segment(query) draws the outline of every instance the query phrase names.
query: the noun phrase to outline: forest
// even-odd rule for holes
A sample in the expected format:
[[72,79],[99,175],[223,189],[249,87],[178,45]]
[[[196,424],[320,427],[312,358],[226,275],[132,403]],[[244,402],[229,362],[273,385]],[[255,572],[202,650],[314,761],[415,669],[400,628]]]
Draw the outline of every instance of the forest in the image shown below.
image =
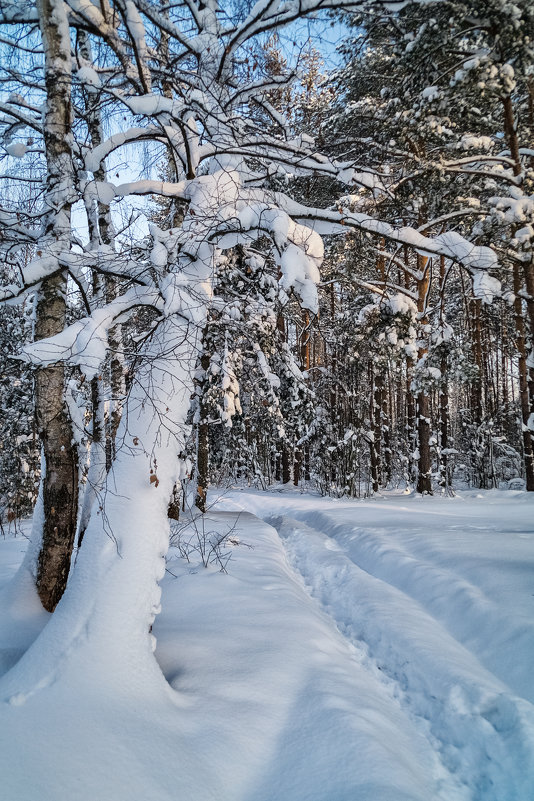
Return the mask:
[[[531,0],[72,0],[0,0],[0,533],[7,547],[24,541],[24,551],[4,576],[5,626],[0,621],[0,699],[16,707],[61,676],[76,698],[87,664],[120,695],[119,676],[136,676],[152,688],[156,707],[174,685],[156,651],[162,590],[177,548],[182,567],[195,562],[228,576],[260,547],[239,536],[241,512],[274,526],[257,530],[278,561],[283,545],[314,595],[326,563],[312,556],[319,517],[331,537],[347,537],[342,509],[364,514],[404,498],[453,532],[447,504],[481,497],[505,528],[507,511],[531,546],[510,546],[518,564],[533,560],[534,434],[534,5]],[[301,801],[528,800],[527,784],[511,789],[517,766],[474,779],[457,768],[446,746],[442,769],[460,777],[432,787],[394,784],[354,796],[354,776],[344,790],[280,790],[269,781],[262,792],[213,787],[142,790],[91,786],[80,799]],[[534,759],[534,713],[499,703],[496,730],[521,718],[526,761]],[[35,801],[35,788],[14,778],[9,801]],[[534,655],[533,618],[524,611],[527,634],[520,655]],[[503,682],[509,668],[497,666],[473,647],[477,658]],[[49,789],[49,801],[72,798],[74,784]],[[364,542],[347,570],[374,558]],[[288,519],[310,527],[306,549]],[[393,525],[385,511],[368,525]],[[405,591],[399,561],[394,592]],[[486,706],[464,692],[484,720]],[[344,595],[321,600],[341,610]],[[510,686],[526,699],[524,677]],[[435,544],[436,566],[449,557]],[[431,590],[414,600],[430,605]],[[454,608],[457,621],[469,605]],[[403,639],[402,652],[418,646]],[[478,530],[492,529],[484,516]]]

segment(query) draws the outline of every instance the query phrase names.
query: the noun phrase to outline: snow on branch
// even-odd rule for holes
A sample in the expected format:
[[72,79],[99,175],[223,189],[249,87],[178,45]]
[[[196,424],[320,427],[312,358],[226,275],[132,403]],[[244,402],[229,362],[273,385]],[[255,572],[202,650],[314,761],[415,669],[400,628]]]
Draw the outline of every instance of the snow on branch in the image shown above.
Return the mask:
[[110,182],[98,181],[91,181],[86,184],[84,190],[84,196],[87,200],[94,199],[104,205],[109,205],[115,197],[125,197],[131,195],[158,195],[164,197],[170,197],[185,198],[188,181],[176,182],[169,182],[146,179],[117,185]]
[[105,359],[108,347],[108,335],[110,330],[130,313],[141,306],[149,307],[161,312],[164,308],[158,291],[142,287],[134,287],[126,292],[119,298],[101,308],[94,310],[92,314],[72,324],[59,334],[29,344],[24,347],[20,358],[29,363],[45,366],[63,361],[80,366],[82,371],[89,380],[100,370]]
[[95,172],[99,169],[104,159],[108,156],[115,150],[127,143],[142,141],[148,139],[155,139],[162,136],[161,129],[155,126],[143,127],[138,126],[130,128],[125,131],[120,131],[114,134],[106,140],[88,152],[85,157],[85,166],[88,171]]
[[20,284],[10,284],[0,288],[0,301],[4,301],[14,299],[29,288],[35,286],[61,269],[57,256],[49,255],[34,259],[25,267],[20,269],[21,279]]
[[[202,42],[196,42],[194,38],[188,36],[181,31],[179,27],[170,21],[168,17],[162,14],[156,6],[149,0],[135,0],[140,11],[155,25],[160,29],[175,39],[184,49],[184,54],[192,53],[199,54]],[[200,13],[193,0],[187,0],[184,4],[191,11],[198,28],[201,29],[202,25]]]
[[37,11],[35,7],[35,3],[30,0],[3,0],[0,6],[0,24],[10,24],[33,23],[38,23],[38,18]]
[[41,116],[31,116],[20,109],[20,104],[14,102],[15,98],[10,98],[7,102],[3,101],[0,101],[0,111],[22,124],[35,130],[41,133],[43,128]]
[[475,294],[486,302],[491,302],[492,298],[500,292],[500,282],[487,272],[498,267],[497,255],[490,247],[474,245],[455,231],[445,232],[434,237],[428,237],[413,228],[405,226],[397,228],[390,224],[363,213],[327,210],[306,207],[281,194],[277,194],[277,202],[293,219],[313,224],[314,230],[321,234],[341,233],[351,228],[380,237],[396,244],[407,245],[423,256],[443,256],[464,266],[473,275]]

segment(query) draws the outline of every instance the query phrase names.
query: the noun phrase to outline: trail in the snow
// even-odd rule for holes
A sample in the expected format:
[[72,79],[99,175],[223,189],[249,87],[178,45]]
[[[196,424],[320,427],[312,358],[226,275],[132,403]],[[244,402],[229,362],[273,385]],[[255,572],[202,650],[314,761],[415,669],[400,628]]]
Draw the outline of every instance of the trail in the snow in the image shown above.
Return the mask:
[[531,801],[534,791],[534,710],[531,704],[513,695],[506,686],[482,666],[475,656],[453,637],[446,628],[415,600],[392,584],[358,565],[336,540],[300,521],[281,516],[267,520],[277,528],[283,539],[291,564],[302,576],[309,593],[316,599],[348,640],[368,654],[366,669],[381,672],[404,711],[410,715],[438,755],[448,777],[446,799],[469,799],[473,801]]
[[[466,646],[488,670],[507,685],[514,693],[533,703],[534,699],[534,684],[530,673],[516,654],[529,652],[529,643],[534,642],[534,617],[526,609],[516,608],[503,608],[495,592],[495,572],[490,572],[490,581],[475,583],[460,573],[469,560],[466,556],[456,553],[450,567],[446,565],[443,551],[434,551],[430,545],[425,549],[425,537],[420,535],[403,541],[402,537],[393,537],[390,529],[382,525],[369,525],[355,526],[343,513],[319,511],[296,511],[295,517],[316,529],[329,534],[346,551],[348,558],[365,571],[387,583],[421,604],[457,640]],[[485,540],[475,558],[479,565],[483,564],[489,543]],[[442,537],[450,537],[449,522]],[[500,551],[493,561],[500,561],[502,557]],[[464,530],[472,528],[463,523]]]
[[435,756],[435,767],[439,797],[447,801],[473,801],[474,797],[463,778],[442,754],[431,731],[431,722],[414,708],[407,694],[407,682],[400,674],[402,670],[388,670],[387,659],[378,655],[361,632],[349,610],[354,600],[354,594],[347,604],[348,609],[343,612],[339,603],[333,596],[332,589],[337,586],[340,596],[344,591],[350,571],[339,559],[341,552],[334,540],[328,537],[322,537],[322,547],[330,552],[331,567],[320,577],[315,569],[309,573],[295,546],[301,534],[306,540],[304,547],[308,544],[310,536],[323,536],[305,524],[284,515],[266,520],[278,531],[284,545],[288,561],[295,573],[295,578],[305,589],[311,599],[330,620],[332,624],[358,656],[359,667],[373,678],[389,697],[392,705],[413,727],[427,741]]

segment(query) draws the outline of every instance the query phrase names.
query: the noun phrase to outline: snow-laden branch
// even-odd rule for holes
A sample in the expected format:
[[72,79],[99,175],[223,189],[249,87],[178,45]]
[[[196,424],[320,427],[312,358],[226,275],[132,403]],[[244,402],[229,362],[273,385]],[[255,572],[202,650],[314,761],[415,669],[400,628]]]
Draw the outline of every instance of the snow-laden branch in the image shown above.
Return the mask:
[[294,219],[313,225],[314,230],[322,234],[340,233],[351,228],[385,239],[396,244],[406,245],[423,256],[442,256],[460,264],[470,272],[473,278],[475,295],[490,303],[492,298],[500,293],[500,282],[488,272],[498,267],[497,254],[489,247],[475,245],[454,231],[448,231],[433,237],[426,236],[416,229],[405,226],[397,228],[390,224],[362,213],[316,209],[304,206],[280,194],[276,194],[277,205],[285,210]]
[[41,133],[43,129],[41,116],[32,116],[22,111],[20,105],[10,102],[0,101],[0,111],[22,124],[31,128]]
[[[133,65],[126,51],[123,43],[114,24],[106,19],[102,10],[89,0],[66,0],[73,13],[74,19],[78,20],[106,42],[120,62],[125,77],[135,86],[141,85],[145,92],[149,87],[142,81],[143,70],[138,63],[137,70]],[[133,0],[127,0],[128,5],[132,5],[132,14],[136,14]],[[138,24],[137,36],[139,36],[139,23],[141,28],[144,27],[137,16]],[[139,85],[140,71],[141,73],[141,81]]]
[[141,84],[145,92],[149,92],[151,88],[151,75],[148,64],[149,58],[148,49],[146,45],[145,30],[138,10],[133,0],[115,0],[121,12],[130,39]]
[[26,267],[20,268],[21,284],[10,284],[0,288],[0,301],[4,301],[13,299],[19,296],[29,288],[33,288],[47,278],[53,275],[61,270],[57,256],[51,255],[47,255],[32,260]]
[[93,181],[86,183],[84,191],[84,197],[88,200],[92,198],[104,205],[109,205],[117,197],[125,197],[131,195],[157,195],[165,197],[187,198],[186,192],[188,184],[188,181],[176,182],[169,182],[146,179],[117,185],[110,182],[98,181]]
[[38,16],[35,4],[32,0],[2,0],[0,7],[0,24],[11,24],[38,23]]
[[101,308],[95,309],[92,314],[72,324],[57,335],[28,344],[23,348],[20,358],[29,363],[44,366],[64,361],[81,367],[82,371],[89,380],[101,369],[107,353],[109,331],[129,314],[139,307],[149,307],[159,312],[163,311],[163,304],[160,294],[155,290],[142,287],[136,287],[129,290],[117,299]]
[[[158,8],[149,0],[135,0],[139,9],[151,22],[178,42],[184,49],[183,55],[191,53],[198,55],[201,47],[201,42],[189,37],[181,31],[179,27],[173,23],[166,15],[162,14]],[[200,30],[202,25],[197,8],[196,11],[192,11],[197,26]],[[192,0],[186,0],[185,4],[191,11],[195,4]]]
[[142,127],[138,126],[116,133],[100,144],[88,152],[85,157],[85,166],[88,171],[95,172],[98,170],[105,158],[117,149],[125,144],[147,140],[159,139],[162,135],[161,129],[155,126]]

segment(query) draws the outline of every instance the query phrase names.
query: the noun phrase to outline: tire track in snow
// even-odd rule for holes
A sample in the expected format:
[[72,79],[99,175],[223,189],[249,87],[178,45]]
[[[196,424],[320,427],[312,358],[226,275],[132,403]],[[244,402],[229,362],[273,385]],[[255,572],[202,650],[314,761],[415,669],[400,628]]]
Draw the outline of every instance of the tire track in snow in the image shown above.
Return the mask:
[[346,638],[360,649],[363,643],[371,659],[367,669],[378,669],[403,708],[416,722],[438,755],[450,781],[443,797],[451,801],[532,801],[534,782],[534,709],[527,701],[517,698],[416,601],[397,588],[359,567],[333,539],[299,521],[284,516],[266,520],[276,527],[283,539],[290,562],[303,578],[308,591],[320,604]]

